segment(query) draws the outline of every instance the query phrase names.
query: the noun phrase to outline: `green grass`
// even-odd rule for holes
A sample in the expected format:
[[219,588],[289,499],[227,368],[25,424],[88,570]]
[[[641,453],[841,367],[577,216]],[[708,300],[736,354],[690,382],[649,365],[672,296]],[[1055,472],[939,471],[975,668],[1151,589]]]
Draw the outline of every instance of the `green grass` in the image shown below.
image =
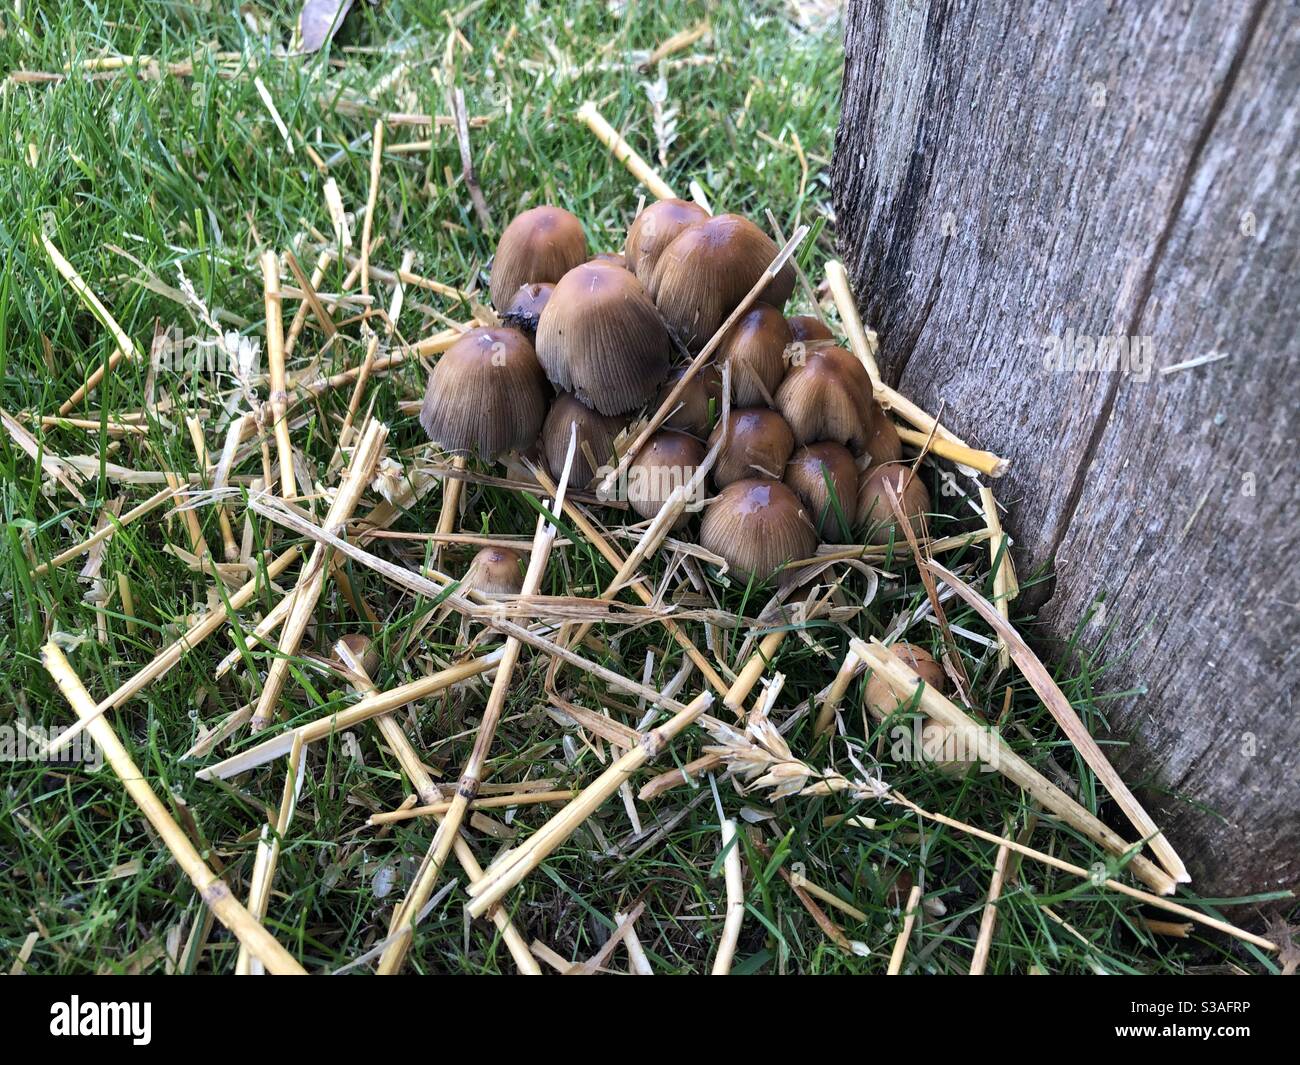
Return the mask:
[[[705,15],[702,3],[480,5],[460,22],[473,51],[453,49],[453,70],[444,71],[447,25],[440,4],[358,4],[330,51],[314,58],[276,57],[294,15],[289,4],[31,4],[4,15],[0,67],[45,72],[94,55],[147,53],[178,62],[203,46],[244,53],[248,64],[228,79],[201,59],[193,77],[87,79],[40,85],[6,83],[0,99],[0,308],[2,407],[12,415],[51,413],[113,349],[109,337],[55,273],[36,240],[43,226],[136,342],[147,350],[157,324],[203,332],[186,309],[137,281],[190,282],[204,303],[253,338],[263,335],[259,250],[292,247],[308,226],[329,230],[321,177],[302,150],[288,152],[254,86],[254,65],[287,125],[327,160],[349,210],[365,203],[368,178],[370,116],[340,113],[340,98],[370,99],[381,110],[447,113],[445,75],[465,91],[470,113],[491,117],[472,137],[475,165],[498,230],[520,208],[551,201],[582,218],[594,250],[617,250],[641,196],[634,181],[571,115],[588,98],[650,158],[656,153],[644,73],[617,65],[628,50],[647,50]],[[182,970],[231,971],[235,948],[220,927],[205,936],[203,907],[107,771],[9,761],[0,772],[0,954],[13,956],[31,931],[41,932],[26,969],[41,973],[163,969],[167,943],[178,943]],[[774,863],[746,850],[748,912],[737,972],[882,972],[900,923],[882,867],[923,868],[928,893],[948,910],[916,930],[909,963],[930,972],[965,972],[989,879],[994,848],[872,804],[740,795],[718,782],[728,816],[766,809]],[[102,467],[84,482],[85,504],[46,489],[32,460],[0,437],[4,620],[0,628],[3,723],[67,724],[71,713],[38,663],[39,646],[54,632],[72,636],[71,660],[97,698],[127,679],[208,600],[208,584],[164,548],[185,545],[184,530],[155,514],[112,537],[101,572],[130,577],[140,628],[131,636],[117,599],[97,609],[74,564],[34,577],[29,568],[88,536],[110,499],[132,505],[153,489],[116,484]],[[715,205],[763,220],[768,208],[784,230],[826,217],[840,74],[839,23],[825,17],[802,29],[782,4],[717,9],[707,63],[666,72],[678,128],[663,174],[682,192],[696,178]],[[682,816],[655,845],[642,849],[619,802],[611,802],[512,896],[516,923],[566,957],[585,959],[607,938],[615,910],[644,902],[638,932],[658,972],[706,971],[723,922],[718,819],[708,782],[639,806],[647,830]],[[360,763],[338,739],[316,745],[277,877],[269,927],[313,971],[341,967],[380,940],[403,876],[426,849],[432,826],[408,821],[386,835],[364,825],[370,810],[393,809],[410,790],[368,725],[359,730]],[[256,698],[260,679],[243,667],[214,682],[212,667],[232,646],[222,631],[112,718],[140,765],[242,896],[265,811],[279,800],[283,767],[276,764],[225,786],[199,783],[181,755],[207,725]],[[991,972],[1175,972],[1229,961],[1257,971],[1271,964],[1199,930],[1187,941],[1154,938],[1138,924],[1132,902],[1027,863],[1003,902]],[[463,182],[454,134],[438,129],[431,152],[386,155],[376,223],[383,266],[413,248],[421,274],[465,288],[480,284],[497,235],[480,227]],[[554,774],[579,787],[601,769],[593,753],[544,712],[543,661],[524,655],[488,771],[499,782]],[[399,684],[463,650],[455,617],[397,656],[410,622],[428,608],[353,566],[350,579],[382,615],[380,686]],[[881,773],[915,801],[992,830],[1024,824],[1023,798],[999,778],[954,782],[913,765],[882,764]],[[510,957],[484,924],[466,934],[459,886],[444,897],[418,930],[409,968],[425,972],[510,972]],[[115,443],[101,430],[36,430],[50,453],[91,456],[144,470],[196,468],[179,409],[151,419],[145,437]],[[417,706],[413,733],[429,761],[453,779],[471,744],[486,689],[475,687]],[[1023,682],[1012,682],[1009,740],[1040,768],[1054,758],[1096,806],[1096,783]],[[776,871],[797,865],[869,916],[843,926],[871,955],[849,957],[829,944]],[[790,637],[775,664],[786,676],[786,710],[826,684],[848,635],[826,624],[811,631],[832,657]],[[395,455],[424,443],[417,422],[397,405],[422,391],[424,371],[411,363],[369,389]],[[499,488],[470,487],[463,528],[501,533],[531,531],[535,508]],[[657,627],[615,634],[606,664],[639,677],[648,649],[656,653],[651,685],[666,684],[681,658]],[[159,375],[156,397],[200,408],[210,449],[219,449],[225,426],[216,394],[230,379]],[[899,563],[852,630],[876,635],[925,598],[914,571]],[[307,668],[296,668],[281,705],[291,720],[310,720],[351,701],[347,691]],[[545,590],[577,594],[604,586],[612,570],[581,542],[558,553]],[[326,395],[294,440],[322,478],[350,390]],[[1086,721],[1099,721],[1113,697],[1093,658],[1074,664],[1060,681]],[[122,364],[83,407],[90,412],[140,410],[146,368]],[[1000,716],[1007,677],[994,678],[983,645],[963,642],[980,712]],[[360,625],[332,582],[323,594],[312,644],[319,648]],[[1088,866],[1098,855],[1063,829],[1040,826],[1033,844]],[[362,351],[355,322],[326,356],[332,370],[355,365]],[[397,524],[408,532],[432,529],[440,506],[435,490]],[[710,592],[731,608],[752,614],[764,597],[710,580]],[[833,223],[804,252],[813,278],[833,251]],[[409,304],[399,328],[414,338],[440,326]],[[828,814],[875,816],[875,831],[824,826]],[[399,887],[382,900],[372,890],[379,870],[395,871]],[[424,293],[411,295],[460,321],[470,312]],[[734,663],[745,632],[723,633],[719,654]],[[813,748],[806,718],[787,737],[801,755]],[[321,348],[309,329],[295,355],[295,370]],[[693,734],[662,760],[693,758],[702,740]],[[569,670],[563,681],[590,707],[590,685]],[[474,830],[474,845],[486,863],[500,844]],[[816,757],[853,771],[841,743]],[[389,146],[429,135],[423,130],[389,129]],[[953,610],[953,624],[987,633],[970,611]],[[522,808],[512,824],[527,831],[546,815]],[[1084,943],[1044,915],[1047,904],[1083,935]],[[214,514],[200,511],[209,542],[220,543]],[[937,533],[971,527],[965,517],[938,521]],[[345,271],[334,267],[320,288],[338,292]],[[987,568],[982,548],[956,557]],[[862,718],[852,712],[848,735],[862,739]],[[595,59],[611,69],[564,73]]]

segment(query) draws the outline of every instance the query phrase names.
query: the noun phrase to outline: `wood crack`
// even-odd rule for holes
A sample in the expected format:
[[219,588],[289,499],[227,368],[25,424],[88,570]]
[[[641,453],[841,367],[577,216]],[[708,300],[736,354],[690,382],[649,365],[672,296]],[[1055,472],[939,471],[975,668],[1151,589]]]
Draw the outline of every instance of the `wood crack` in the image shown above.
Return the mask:
[[[1243,32],[1241,44],[1231,59],[1228,69],[1194,141],[1178,188],[1148,264],[1143,274],[1136,303],[1125,334],[1130,337],[1135,335],[1149,302],[1156,273],[1163,259],[1169,239],[1181,215],[1186,197],[1206,147],[1225,108],[1256,35],[1268,0],[1261,0],[1253,8]],[[1046,555],[1054,569],[1056,555],[1068,532],[1082,497],[1088,473],[1107,429],[1123,378],[1118,371],[1112,376],[1082,456],[1074,472],[1065,504]],[[1043,600],[1050,600],[1055,588]]]

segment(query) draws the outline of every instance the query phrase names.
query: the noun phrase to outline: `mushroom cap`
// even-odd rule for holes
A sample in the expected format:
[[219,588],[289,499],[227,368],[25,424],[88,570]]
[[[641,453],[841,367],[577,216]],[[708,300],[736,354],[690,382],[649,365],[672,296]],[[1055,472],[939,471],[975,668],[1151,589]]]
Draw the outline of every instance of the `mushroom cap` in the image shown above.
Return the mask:
[[705,510],[700,531],[700,543],[706,549],[724,558],[730,567],[746,577],[763,583],[785,562],[810,556],[818,545],[816,532],[797,496],[781,482],[763,479],[746,479],[729,484]]
[[379,652],[371,638],[361,633],[348,633],[337,640],[335,646],[335,658],[344,668],[349,668],[348,658],[360,665],[366,674],[372,676],[379,663]]
[[719,365],[730,365],[730,377],[733,402],[740,406],[772,405],[775,394],[786,372],[785,349],[792,339],[790,329],[781,313],[769,304],[759,303],[751,307],[726,334],[717,350],[716,360]]
[[[702,367],[687,383],[672,412],[663,424],[665,428],[675,429],[703,438],[709,434],[712,423],[710,406],[719,411],[721,407],[721,378],[716,367],[711,364]],[[661,387],[655,402],[656,407],[665,400],[684,372],[684,368],[672,372]]]
[[455,453],[473,452],[492,461],[508,450],[528,447],[536,438],[545,416],[545,380],[531,342],[518,330],[506,327],[469,330],[441,356],[429,379],[419,419],[430,439],[447,451]]
[[[702,220],[682,230],[661,253],[648,286],[652,297],[669,326],[690,350],[699,352],[756,283],[780,251],[772,240],[749,220],[731,213]],[[796,275],[788,262],[760,294],[759,299],[780,309],[793,291]]]
[[833,345],[818,344],[805,347],[797,352],[788,371],[775,396],[776,405],[790,425],[798,444],[822,441],[834,441],[845,445],[857,455],[865,448],[872,429],[871,406],[873,398],[871,379],[862,363],[847,350]]
[[[653,435],[637,453],[628,468],[628,500],[634,510],[644,519],[656,516],[673,490],[691,479],[705,457],[704,445],[694,437],[672,430],[663,430]],[[689,520],[690,512],[684,511],[673,527],[680,528]]]
[[896,517],[884,488],[886,481],[891,485],[900,502],[903,512],[909,520],[913,533],[919,538],[924,535],[924,514],[930,509],[930,495],[920,477],[906,463],[888,462],[866,469],[860,476],[857,506],[857,523],[865,528],[870,543],[887,544],[891,539],[904,540],[905,534],[896,528]]
[[834,542],[846,542],[850,539],[857,503],[858,473],[853,455],[842,445],[832,442],[820,442],[801,447],[795,451],[785,469],[783,481],[801,500],[823,539]]
[[[571,394],[561,392],[553,401],[542,428],[541,441],[545,464],[556,481],[561,476],[570,441],[571,426],[577,426],[576,446],[569,482],[575,488],[586,487],[596,475],[601,464],[609,462],[614,454],[614,441],[630,421],[625,415],[603,415],[588,407]],[[597,466],[591,465],[593,457]]]
[[[904,642],[898,642],[890,645],[890,650],[916,672],[927,686],[941,693],[947,690],[947,677],[942,667],[928,651],[918,645]],[[864,690],[864,706],[878,720],[883,720],[895,711],[898,705],[908,700],[899,700],[888,683],[873,673],[867,680]]]
[[[922,714],[920,724],[921,750],[914,753],[925,761],[933,762],[940,771],[949,776],[963,776],[973,765],[969,760],[951,760],[944,757],[946,746],[954,731],[951,727]],[[948,679],[942,666],[923,648],[914,644],[899,642],[890,646],[890,650],[915,671],[927,687],[944,694],[948,688]],[[877,721],[883,721],[896,711],[900,705],[907,705],[911,699],[900,699],[887,682],[873,674],[865,682],[863,697],[864,707]]]
[[579,220],[568,211],[552,206],[540,206],[521,213],[510,222],[500,238],[490,273],[489,288],[493,304],[499,310],[506,307],[519,288],[525,284],[558,282],[566,272],[585,261],[588,256],[586,238]]
[[602,263],[623,269],[627,269],[627,263],[624,254],[616,252],[601,252],[589,257],[588,262],[593,264]]
[[781,415],[765,406],[731,410],[727,423],[719,422],[709,437],[708,446],[711,450],[720,438],[725,440],[711,473],[719,489],[739,480],[758,478],[780,479],[794,448],[793,434]]
[[526,566],[520,553],[510,548],[490,546],[478,551],[469,564],[463,579],[464,585],[484,595],[516,595],[520,593]]
[[834,336],[831,330],[816,316],[800,315],[788,318],[788,324],[793,341],[834,341]]
[[865,453],[870,466],[899,460],[902,456],[902,442],[894,424],[880,404],[873,399],[870,404],[870,420],[869,433],[865,446]]
[[537,356],[548,378],[560,390],[571,392],[586,404],[605,414],[618,414],[633,410],[654,395],[669,368],[670,340],[659,315],[644,288],[629,271],[604,263],[586,263],[573,268],[558,282],[541,315],[537,333]]
[[554,291],[555,285],[545,282],[527,284],[520,286],[501,315],[502,322],[506,325],[519,329],[531,338],[535,336],[541,313]]
[[681,231],[691,225],[709,218],[708,211],[693,202],[671,198],[654,202],[643,209],[629,229],[624,250],[627,268],[633,272],[644,285],[649,285],[656,264],[663,251]]

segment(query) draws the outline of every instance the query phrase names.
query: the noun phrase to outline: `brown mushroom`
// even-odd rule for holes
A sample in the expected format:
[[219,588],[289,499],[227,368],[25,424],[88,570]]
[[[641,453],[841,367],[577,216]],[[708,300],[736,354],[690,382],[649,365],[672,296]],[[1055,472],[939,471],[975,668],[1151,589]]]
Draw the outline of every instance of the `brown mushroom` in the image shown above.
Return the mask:
[[541,206],[522,212],[510,222],[501,236],[492,265],[489,287],[493,305],[500,310],[507,306],[520,287],[527,284],[558,282],[569,270],[585,261],[588,255],[586,239],[579,220],[569,212],[553,206]]
[[818,317],[803,315],[788,318],[788,324],[793,341],[809,342],[820,341],[833,341],[834,337],[832,332]]
[[789,427],[778,413],[766,407],[755,407],[731,411],[725,426],[721,421],[707,440],[710,451],[720,439],[725,440],[711,472],[715,483],[720,488],[740,480],[758,477],[780,479],[794,447],[794,439]]
[[822,344],[809,346],[798,351],[775,396],[776,405],[791,427],[797,443],[802,444],[831,440],[845,445],[857,455],[864,450],[871,433],[872,384],[865,368],[852,354],[840,347]]
[[557,284],[542,313],[537,332],[537,356],[547,376],[558,389],[574,393],[581,401],[605,414],[619,414],[633,410],[654,395],[667,372],[670,342],[659,314],[642,286],[630,272],[612,265],[587,263],[570,270]]
[[362,633],[349,633],[336,640],[334,647],[334,662],[345,670],[352,671],[356,665],[368,676],[372,677],[379,664],[379,652],[372,639]]
[[852,454],[842,445],[832,442],[821,442],[804,446],[795,451],[785,469],[783,481],[801,500],[823,540],[846,543],[850,538],[857,502],[858,472]]
[[[665,428],[676,429],[703,438],[709,434],[715,413],[721,409],[721,378],[715,366],[706,364],[688,382],[672,411],[663,424]],[[685,370],[679,369],[671,374],[661,387],[653,405],[656,409],[664,401],[680,379]]]
[[522,555],[511,548],[488,546],[476,553],[467,569],[462,582],[465,587],[487,596],[516,595],[520,593],[526,568]]
[[[668,325],[691,351],[700,351],[758,280],[780,251],[772,240],[748,219],[727,213],[693,224],[677,235],[659,257],[648,289]],[[795,280],[793,268],[787,263],[760,295],[759,299],[779,309],[791,295]]]
[[561,475],[569,446],[572,427],[576,427],[576,445],[569,484],[577,489],[589,484],[604,464],[611,462],[614,454],[614,441],[630,420],[625,415],[603,415],[591,409],[569,393],[559,393],[553,401],[542,428],[541,439],[545,463],[553,478],[558,479]]
[[763,583],[785,562],[810,556],[817,546],[816,532],[797,496],[781,482],[763,479],[748,479],[729,484],[705,510],[700,531],[700,543],[707,550],[722,557],[739,576]]
[[[692,436],[677,431],[668,430],[655,433],[637,453],[628,468],[627,494],[630,505],[643,519],[656,516],[674,489],[689,482],[702,462],[705,454],[703,444]],[[680,528],[689,521],[690,511],[684,511],[674,524],[674,528]]]
[[[972,763],[969,759],[953,758],[956,730],[923,714],[913,734],[913,752],[918,759],[934,763],[944,774],[957,776],[966,774]],[[899,641],[889,647],[892,652],[917,673],[926,686],[942,694],[948,690],[948,680],[944,670],[928,651],[917,645]],[[887,682],[873,674],[866,681],[863,698],[865,708],[878,721],[884,721],[901,707],[911,706],[911,696],[900,699]]]
[[792,339],[789,327],[780,312],[768,304],[758,303],[746,312],[727,333],[717,349],[717,362],[720,367],[725,364],[729,366],[732,399],[739,406],[771,405],[776,391],[786,372],[785,349]]
[[693,224],[707,219],[709,215],[705,209],[692,202],[678,199],[658,200],[644,208],[634,221],[628,232],[624,252],[627,266],[644,285],[649,285],[656,264],[662,252],[681,231]]
[[545,381],[532,344],[516,328],[471,329],[442,355],[430,376],[419,419],[430,439],[445,450],[454,453],[472,452],[492,461],[508,450],[525,448],[536,439],[545,415]]
[[501,315],[502,322],[525,333],[530,339],[535,337],[541,313],[553,292],[555,285],[548,283],[531,283],[520,286]]
[[919,476],[906,463],[888,462],[864,470],[860,477],[857,507],[857,522],[866,532],[869,543],[886,544],[892,539],[903,540],[905,535],[897,526],[896,516],[884,487],[887,482],[897,497],[916,537],[924,536],[924,515],[930,508],[929,493]]

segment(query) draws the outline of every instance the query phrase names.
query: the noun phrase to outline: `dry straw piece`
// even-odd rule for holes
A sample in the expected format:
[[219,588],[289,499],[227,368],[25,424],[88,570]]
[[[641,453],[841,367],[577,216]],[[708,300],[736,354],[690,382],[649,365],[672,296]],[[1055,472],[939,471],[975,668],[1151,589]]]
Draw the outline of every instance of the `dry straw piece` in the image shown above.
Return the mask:
[[279,974],[304,974],[303,968],[232,895],[227,884],[211,870],[149,784],[107,721],[103,719],[81,681],[58,646],[51,641],[42,649],[42,663],[89,732],[128,793],[160,837],[184,873],[194,884],[205,904],[251,954],[262,962],[271,972]]

